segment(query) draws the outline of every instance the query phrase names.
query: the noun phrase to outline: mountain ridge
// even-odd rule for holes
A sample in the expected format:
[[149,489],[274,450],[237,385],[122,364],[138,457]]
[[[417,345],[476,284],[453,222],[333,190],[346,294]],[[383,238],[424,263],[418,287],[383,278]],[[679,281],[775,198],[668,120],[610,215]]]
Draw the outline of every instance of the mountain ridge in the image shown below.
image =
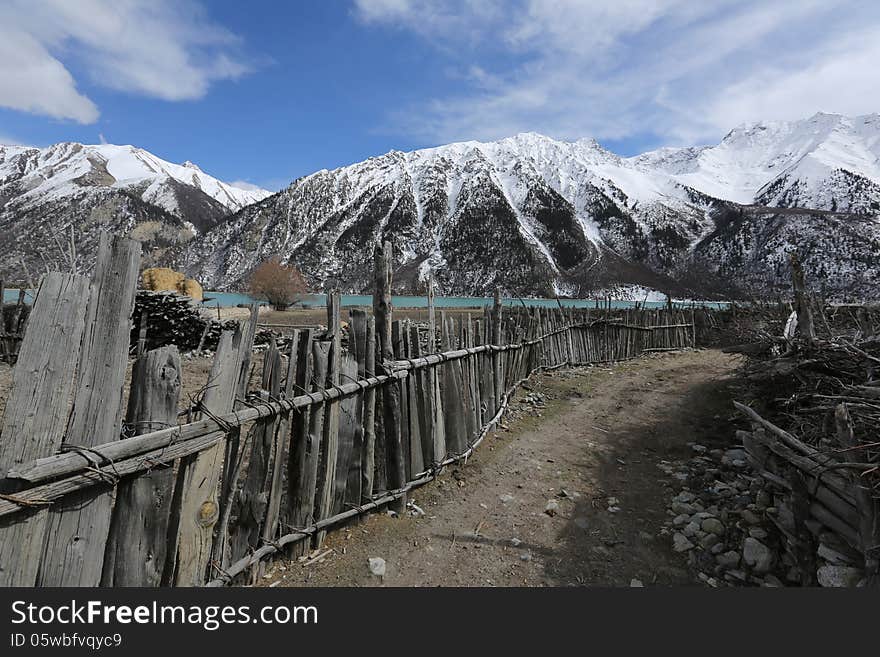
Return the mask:
[[[852,272],[851,260],[868,261],[872,273],[877,260],[865,251],[877,237],[876,222],[869,219],[878,208],[880,118],[875,115],[854,118],[820,114],[798,122],[749,125],[732,130],[719,145],[659,150],[624,159],[589,139],[566,142],[529,132],[491,142],[466,141],[407,152],[395,150],[354,164],[301,177],[279,193],[241,210],[194,242],[191,251],[180,258],[183,267],[213,287],[240,287],[259,260],[276,255],[301,267],[313,284],[332,278],[351,291],[368,290],[372,245],[384,238],[393,240],[403,286],[416,289],[431,270],[445,294],[485,293],[499,283],[512,294],[583,295],[616,284],[637,284],[687,294],[752,295],[764,289],[773,294],[787,286],[778,265],[786,248],[811,249],[825,230],[840,230],[840,215],[790,212],[799,208],[843,213],[854,220],[844,226],[864,239],[849,255],[832,248],[825,264],[821,253],[807,255],[828,271]],[[830,283],[834,293],[863,293],[869,285],[848,275],[847,279]],[[712,259],[737,253],[738,271]],[[849,171],[828,158],[834,153],[858,153],[858,158],[840,158]],[[760,207],[780,207],[778,215],[767,215]],[[743,239],[751,244],[748,255],[741,252]]]

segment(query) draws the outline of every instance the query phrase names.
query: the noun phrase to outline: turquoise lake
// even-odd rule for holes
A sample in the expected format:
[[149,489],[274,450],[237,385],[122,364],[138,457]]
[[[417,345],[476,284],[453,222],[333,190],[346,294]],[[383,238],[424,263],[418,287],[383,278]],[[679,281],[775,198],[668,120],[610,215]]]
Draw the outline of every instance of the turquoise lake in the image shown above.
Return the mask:
[[[532,298],[517,299],[507,298],[502,300],[505,306],[558,307],[559,302],[563,307],[592,308],[604,304],[605,300],[577,299],[560,299]],[[254,299],[248,295],[236,293],[206,291],[203,306],[208,307],[232,307],[254,303]],[[489,297],[435,297],[436,308],[469,308],[493,305],[493,299]],[[427,308],[427,296],[392,296],[392,306],[399,308]],[[342,295],[340,304],[344,307],[372,306],[372,297],[368,295]],[[326,294],[310,294],[296,305],[303,307],[326,307]],[[612,308],[630,308],[641,302],[624,300],[611,300]],[[18,291],[13,289],[4,290],[3,303],[12,303],[17,301]],[[727,306],[727,302],[708,302],[696,301],[693,305],[719,309]],[[666,302],[649,302],[642,304],[649,308],[665,308]],[[692,302],[675,302],[674,305],[681,307],[690,307]],[[30,303],[33,299],[29,290],[26,294],[26,302]]]

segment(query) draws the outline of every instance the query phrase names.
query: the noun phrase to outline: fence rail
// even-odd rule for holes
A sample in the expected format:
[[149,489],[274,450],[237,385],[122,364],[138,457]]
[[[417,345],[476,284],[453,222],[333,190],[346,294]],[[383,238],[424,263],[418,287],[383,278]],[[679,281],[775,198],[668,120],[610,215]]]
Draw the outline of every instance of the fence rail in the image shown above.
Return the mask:
[[[390,244],[378,250],[374,313],[352,308],[347,329],[341,327],[338,293],[329,295],[327,329],[301,328],[287,332],[290,346],[283,355],[274,342],[265,354],[260,388],[248,391],[257,313],[221,337],[209,378],[188,422],[177,425],[181,367],[176,347],[140,350],[133,371],[127,409],[109,392],[123,389],[131,304],[139,256],[134,242],[120,238],[104,238],[94,278],[48,273],[42,282],[22,345],[0,434],[0,585],[216,585],[258,578],[264,558],[290,546],[294,554],[303,553],[306,540],[319,547],[328,528],[384,505],[403,511],[409,491],[433,479],[445,466],[468,457],[499,421],[517,387],[534,373],[566,366],[630,359],[648,351],[696,346],[697,329],[693,310],[502,308],[500,296],[477,316],[428,312],[427,326],[392,319]],[[81,364],[100,352],[104,366],[91,375]],[[108,306],[108,285],[124,303]]]

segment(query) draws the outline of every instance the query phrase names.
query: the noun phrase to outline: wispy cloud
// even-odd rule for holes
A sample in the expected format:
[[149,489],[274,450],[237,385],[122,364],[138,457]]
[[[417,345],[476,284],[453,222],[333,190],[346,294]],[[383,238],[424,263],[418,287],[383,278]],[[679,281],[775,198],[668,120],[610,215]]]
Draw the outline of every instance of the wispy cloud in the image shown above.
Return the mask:
[[76,80],[71,70],[82,71],[91,83],[113,89],[173,101],[202,98],[214,81],[238,78],[252,68],[242,55],[239,37],[210,20],[202,6],[193,0],[8,0],[0,5],[0,106],[82,123],[93,123],[99,117],[99,108],[81,89],[82,80]]
[[805,117],[819,110],[854,114],[880,111],[880,69],[875,65],[880,51],[880,4],[848,0],[718,0],[707,4],[682,0],[519,0],[503,3],[462,0],[354,0],[354,12],[366,28],[407,30],[419,35],[458,68],[456,89],[391,114],[385,129],[436,142],[473,138],[491,139],[530,129],[563,138],[590,136],[608,140],[645,135],[659,143],[691,143],[713,139],[741,122]]

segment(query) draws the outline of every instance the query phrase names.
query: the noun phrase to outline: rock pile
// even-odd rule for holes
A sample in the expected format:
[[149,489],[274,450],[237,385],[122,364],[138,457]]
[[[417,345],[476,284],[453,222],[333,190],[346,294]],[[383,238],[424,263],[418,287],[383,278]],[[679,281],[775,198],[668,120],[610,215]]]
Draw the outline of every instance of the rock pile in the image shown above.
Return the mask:
[[743,448],[710,449],[698,444],[691,444],[695,456],[688,461],[677,463],[661,462],[660,467],[677,481],[680,489],[668,506],[669,519],[661,533],[671,537],[675,552],[686,553],[691,566],[698,571],[700,579],[712,587],[750,585],[780,587],[787,581],[793,584],[799,582],[798,573],[790,556],[781,549],[782,545],[771,519],[778,511],[773,505],[773,499],[763,480],[751,471]]

